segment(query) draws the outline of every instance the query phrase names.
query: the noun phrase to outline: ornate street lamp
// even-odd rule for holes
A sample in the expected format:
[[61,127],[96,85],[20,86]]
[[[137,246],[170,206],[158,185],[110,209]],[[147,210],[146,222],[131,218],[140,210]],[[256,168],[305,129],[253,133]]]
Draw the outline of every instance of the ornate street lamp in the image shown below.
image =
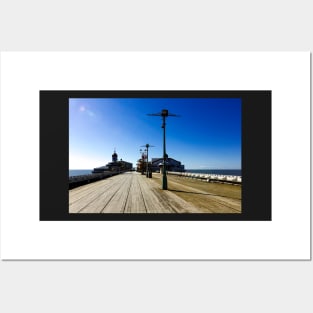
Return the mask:
[[160,116],[162,117],[163,139],[163,171],[162,188],[163,190],[167,190],[167,184],[166,165],[166,161],[167,157],[166,150],[166,141],[165,137],[166,131],[166,117],[171,116],[175,117],[179,117],[179,115],[169,113],[167,109],[163,109],[160,113],[151,114],[147,114],[147,115],[152,116]]
[[149,178],[149,162],[148,153],[149,147],[154,147],[154,146],[147,144],[140,147],[146,147],[146,149],[145,149],[147,152],[146,156],[147,160],[146,167],[146,177]]
[[140,169],[141,167],[141,175],[144,175],[144,162],[145,156],[144,152],[145,150],[140,149],[141,158],[141,162],[140,165],[141,163]]

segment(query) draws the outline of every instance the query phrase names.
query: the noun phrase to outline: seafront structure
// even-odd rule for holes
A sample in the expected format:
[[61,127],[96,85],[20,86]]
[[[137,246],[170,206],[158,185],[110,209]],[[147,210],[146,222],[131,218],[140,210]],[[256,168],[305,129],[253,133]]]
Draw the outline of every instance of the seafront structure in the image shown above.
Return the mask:
[[94,182],[123,173],[128,171],[132,171],[133,167],[132,163],[124,161],[121,158],[118,162],[118,156],[115,150],[112,156],[112,162],[110,162],[106,165],[101,167],[94,168],[91,174],[75,176],[69,176],[69,189],[77,187]]
[[[147,156],[143,154],[141,160],[140,158],[137,162],[137,171],[142,173],[146,171],[147,167],[149,168],[149,171],[154,172],[158,172],[163,173],[163,158],[159,157],[160,158],[152,158],[150,162],[147,162]],[[185,172],[185,166],[181,164],[181,162],[172,158],[167,158],[165,162],[166,168],[167,171],[180,172]]]
[[137,172],[141,172],[142,176],[143,175],[146,168],[146,161],[147,163],[146,158],[146,149],[142,150],[141,148],[140,151],[141,158],[137,160],[136,167],[137,165]]
[[112,162],[110,162],[104,166],[95,168],[94,169],[92,172],[93,173],[102,173],[107,171],[116,172],[124,171],[128,171],[132,170],[133,166],[133,164],[129,162],[127,162],[123,160],[122,159],[118,160],[118,156],[115,149],[112,155]]
[[[165,162],[166,168],[167,171],[182,172],[186,171],[185,170],[184,165],[181,164],[181,162],[176,160],[172,158],[167,158]],[[155,172],[162,172],[163,164],[163,158],[152,158],[151,166],[151,170]]]

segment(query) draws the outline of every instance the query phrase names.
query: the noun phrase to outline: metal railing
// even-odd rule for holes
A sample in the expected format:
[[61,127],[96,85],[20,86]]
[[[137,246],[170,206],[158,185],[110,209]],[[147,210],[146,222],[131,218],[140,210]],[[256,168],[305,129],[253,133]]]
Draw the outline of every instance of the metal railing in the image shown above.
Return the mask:
[[100,173],[90,174],[75,176],[70,176],[69,179],[69,189],[71,189],[77,187],[100,180],[117,175],[124,172],[124,171],[115,172],[111,171],[110,172],[106,172]]
[[194,173],[184,172],[172,172],[168,171],[167,174],[170,175],[174,175],[183,177],[187,178],[196,179],[202,180],[208,182],[220,182],[237,184],[241,184],[242,182],[242,177],[240,176],[227,175],[209,174]]

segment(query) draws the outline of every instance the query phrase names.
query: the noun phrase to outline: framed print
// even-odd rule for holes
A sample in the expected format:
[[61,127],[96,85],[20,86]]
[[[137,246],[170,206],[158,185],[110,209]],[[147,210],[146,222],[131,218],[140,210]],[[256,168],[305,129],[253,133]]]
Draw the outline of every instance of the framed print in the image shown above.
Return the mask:
[[[271,220],[271,91],[40,91],[40,179],[40,220],[237,220]],[[182,115],[167,114],[162,120],[162,108],[165,104]],[[124,152],[124,160],[117,155],[116,145]],[[92,168],[92,160],[98,157],[99,167]],[[106,165],[99,163],[107,157],[104,152],[113,159],[107,159]],[[141,147],[140,143],[152,141],[157,147],[147,143]],[[167,117],[180,119],[177,121],[165,121]],[[59,122],[57,132],[54,122],[57,118]],[[173,152],[163,156],[164,149]],[[52,154],[60,156],[51,161]],[[185,159],[186,165],[176,159]],[[163,170],[164,159],[168,168]],[[166,123],[168,129],[166,146]],[[55,110],[55,102],[60,109]],[[161,112],[150,114],[153,110]],[[207,164],[214,164],[213,169]]]
[[[307,260],[311,259],[310,232],[310,52],[2,52],[1,60],[1,258],[5,260],[286,260]],[[74,170],[89,170],[77,175]]]

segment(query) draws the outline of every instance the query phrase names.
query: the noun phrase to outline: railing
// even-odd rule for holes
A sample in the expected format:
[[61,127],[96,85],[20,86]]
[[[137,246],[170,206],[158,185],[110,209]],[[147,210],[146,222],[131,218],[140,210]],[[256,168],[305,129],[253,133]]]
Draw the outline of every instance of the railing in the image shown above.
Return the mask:
[[86,184],[93,182],[110,177],[121,173],[123,172],[102,172],[104,173],[88,174],[87,175],[71,176],[69,178],[69,189],[70,189]]
[[202,180],[208,182],[219,182],[237,184],[241,184],[242,182],[242,177],[240,176],[227,175],[207,174],[196,173],[182,172],[174,172],[168,171],[167,174],[170,175],[174,175],[192,179],[197,179]]

